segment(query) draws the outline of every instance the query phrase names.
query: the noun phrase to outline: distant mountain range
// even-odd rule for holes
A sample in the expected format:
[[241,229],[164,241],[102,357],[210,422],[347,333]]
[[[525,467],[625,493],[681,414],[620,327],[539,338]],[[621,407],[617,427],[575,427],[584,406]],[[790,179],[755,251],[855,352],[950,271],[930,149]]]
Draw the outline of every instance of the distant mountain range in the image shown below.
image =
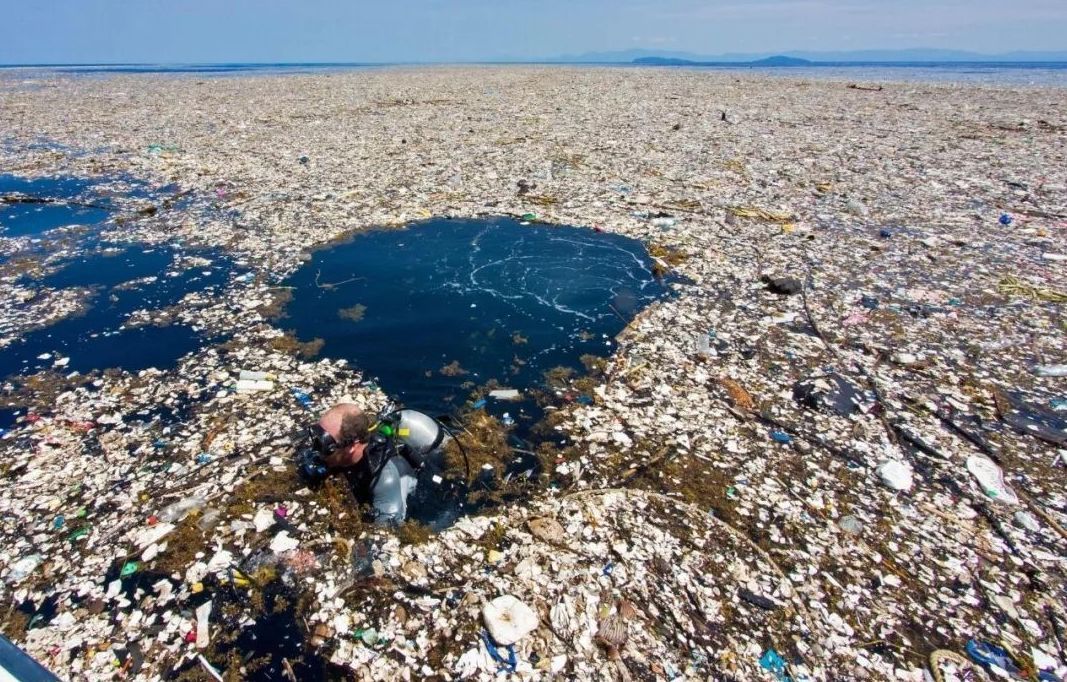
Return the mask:
[[[777,53],[729,53],[713,55],[655,50],[634,49],[608,52],[591,52],[575,55],[565,55],[543,60],[552,63],[629,63],[669,65],[673,64],[708,63],[722,64],[727,63],[774,65],[801,65],[812,62],[846,63],[851,62],[869,63],[874,62],[989,62],[1008,63],[1031,62],[1067,62],[1067,51],[1019,51],[997,54],[991,54],[954,50],[930,49],[833,51],[792,51]],[[774,62],[784,60],[800,60],[795,63],[771,64],[768,60]]]
[[662,66],[690,66],[711,65],[727,63],[749,66],[787,67],[815,65],[819,63],[810,60],[785,56],[777,55],[771,57],[742,62],[732,62],[698,61],[668,57],[643,57],[635,59],[630,63],[639,65]]

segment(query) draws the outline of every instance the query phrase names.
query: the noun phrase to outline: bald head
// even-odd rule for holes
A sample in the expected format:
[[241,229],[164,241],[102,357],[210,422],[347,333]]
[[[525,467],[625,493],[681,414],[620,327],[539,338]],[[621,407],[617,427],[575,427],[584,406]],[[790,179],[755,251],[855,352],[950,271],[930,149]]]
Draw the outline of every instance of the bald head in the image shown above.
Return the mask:
[[327,410],[319,420],[319,425],[337,441],[340,447],[325,460],[330,467],[340,467],[353,465],[361,459],[366,440],[373,420],[356,405],[351,403],[341,403]]

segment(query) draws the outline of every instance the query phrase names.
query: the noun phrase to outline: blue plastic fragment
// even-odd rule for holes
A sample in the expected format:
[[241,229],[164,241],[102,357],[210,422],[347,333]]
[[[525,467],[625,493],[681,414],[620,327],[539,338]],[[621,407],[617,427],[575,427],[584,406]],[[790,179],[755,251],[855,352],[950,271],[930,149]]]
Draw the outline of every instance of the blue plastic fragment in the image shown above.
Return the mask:
[[207,464],[213,460],[212,455],[208,453],[199,453],[196,458],[196,464],[201,465]]
[[57,515],[54,520],[53,527],[56,531],[64,527],[65,521],[65,517],[62,515]]
[[1005,649],[988,642],[981,642],[972,639],[968,641],[965,648],[967,653],[975,662],[985,666],[994,665],[1012,674],[1019,673],[1019,669]]
[[1010,214],[1005,213],[1000,216],[999,221],[1000,225],[1008,226],[1013,223],[1014,219]]
[[295,399],[305,408],[309,410],[313,410],[313,404],[311,396],[306,392],[297,388],[291,388],[291,392]]
[[792,437],[788,434],[784,432],[780,431],[773,431],[771,434],[772,439],[777,442],[784,444],[788,444],[792,442]]
[[758,661],[761,667],[775,675],[776,679],[780,682],[787,682],[791,678],[786,674],[787,662],[773,649],[767,649]]
[[483,642],[490,656],[502,666],[500,668],[515,672],[517,665],[517,659],[513,644],[506,647],[508,653],[508,657],[504,658],[499,649],[492,640],[487,631],[483,630],[481,634]]
[[1054,398],[1049,401],[1050,406],[1053,410],[1060,411],[1067,410],[1067,399],[1063,398]]
[[480,409],[484,407],[487,403],[486,399],[482,398],[474,402],[471,406],[475,409]]
[[866,309],[871,310],[876,310],[879,306],[879,300],[872,296],[865,294],[861,296],[861,305]]
[[882,228],[879,232],[879,236],[884,239],[888,239],[892,237],[892,232],[886,228]]
[[576,400],[576,402],[582,405],[592,405],[593,401],[592,397],[587,395],[580,395]]
[[608,576],[612,575],[614,568],[614,564],[610,562],[603,567],[602,573],[604,576]]

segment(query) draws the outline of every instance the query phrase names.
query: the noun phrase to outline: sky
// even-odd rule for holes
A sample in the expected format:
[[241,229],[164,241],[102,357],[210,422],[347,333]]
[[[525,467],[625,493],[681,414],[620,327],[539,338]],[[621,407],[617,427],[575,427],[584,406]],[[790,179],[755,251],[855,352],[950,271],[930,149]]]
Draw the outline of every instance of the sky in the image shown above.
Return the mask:
[[1067,50],[1067,0],[394,0],[374,2],[355,0],[0,0],[0,64],[54,63],[359,62],[441,62],[544,58],[585,52],[642,49],[691,52],[704,54],[931,47],[995,53],[1017,50]]

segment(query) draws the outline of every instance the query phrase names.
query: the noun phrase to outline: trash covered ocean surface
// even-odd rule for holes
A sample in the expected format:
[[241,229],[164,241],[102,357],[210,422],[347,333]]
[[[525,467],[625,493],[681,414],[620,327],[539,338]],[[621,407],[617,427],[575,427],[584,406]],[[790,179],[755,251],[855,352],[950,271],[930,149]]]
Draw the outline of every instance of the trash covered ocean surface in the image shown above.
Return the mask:
[[[91,79],[17,72],[0,74],[0,115],[9,125],[0,159],[25,184],[7,193],[106,206],[108,217],[39,215],[41,229],[27,227],[25,210],[63,203],[13,201],[20,235],[0,228],[0,340],[19,359],[0,389],[0,630],[63,679],[592,679],[864,680],[1061,679],[1066,674],[1064,400],[1067,193],[1062,98],[1050,89],[887,83],[860,86],[685,70],[506,68],[402,70],[221,79],[119,74]],[[375,413],[394,391],[456,409],[454,429],[469,451],[448,450],[439,483],[419,487],[470,513],[376,529],[340,476],[307,487],[293,463],[307,422],[341,400]],[[580,261],[555,277],[619,309],[584,307],[532,278],[518,239],[581,235],[578,244],[536,247],[545,264]],[[448,312],[463,319],[438,354],[385,345]],[[624,305],[598,277],[673,290]],[[420,310],[415,329],[391,330],[380,307]],[[546,347],[570,345],[558,359],[523,355],[551,327]],[[606,244],[626,245],[632,269],[597,254]],[[68,188],[25,190],[32,178],[72,178]],[[408,296],[424,273],[447,287]],[[542,416],[526,421],[513,399],[526,397]],[[490,224],[510,237],[473,244]],[[155,333],[184,328],[196,335],[176,342]],[[446,265],[466,267],[468,288]]]

